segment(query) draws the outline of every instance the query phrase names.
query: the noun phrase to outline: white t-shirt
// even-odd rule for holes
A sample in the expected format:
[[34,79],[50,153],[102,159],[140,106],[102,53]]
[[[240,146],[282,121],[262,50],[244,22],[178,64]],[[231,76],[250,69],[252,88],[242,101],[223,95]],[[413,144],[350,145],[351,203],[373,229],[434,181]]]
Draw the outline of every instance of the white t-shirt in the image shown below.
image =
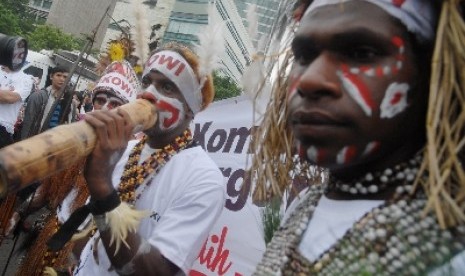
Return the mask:
[[315,210],[308,226],[303,236],[298,249],[303,256],[312,262],[333,245],[360,219],[368,212],[384,203],[382,200],[332,200],[323,195]]
[[[305,258],[311,262],[315,260],[328,249],[332,246],[359,220],[368,212],[384,203],[384,201],[378,200],[333,200],[323,196],[320,200],[299,245],[298,250]],[[453,257],[449,264],[439,267],[427,274],[431,276],[448,275],[462,275],[465,270],[465,251]]]
[[[211,228],[221,213],[225,202],[225,187],[223,183],[223,176],[217,166],[210,158],[201,147],[193,147],[182,151],[174,156],[154,177],[149,186],[142,185],[136,190],[136,195],[141,194],[140,198],[136,201],[136,209],[141,210],[151,210],[151,216],[142,220],[138,230],[138,234],[161,252],[163,256],[179,267],[183,273],[187,274],[192,264],[198,256],[201,248],[206,239]],[[99,264],[96,263],[92,252],[95,240],[99,236],[98,232],[86,245],[81,255],[79,264],[73,275],[117,275],[115,271],[107,271],[111,266],[101,239],[98,243],[98,254]],[[137,141],[131,141],[125,153],[116,166],[112,177],[113,185],[117,187],[129,154]]]
[[28,75],[21,71],[11,72],[6,72],[0,69],[0,90],[9,90],[11,88],[21,96],[21,100],[11,104],[5,103],[0,103],[0,124],[5,127],[10,134],[14,134],[14,125],[17,120],[20,108],[25,100],[29,95],[32,89],[33,83],[32,76]]
[[62,203],[57,208],[57,215],[58,221],[62,224],[67,221],[71,214],[71,208],[74,201],[78,193],[78,191],[74,186],[72,189],[67,195],[64,199]]

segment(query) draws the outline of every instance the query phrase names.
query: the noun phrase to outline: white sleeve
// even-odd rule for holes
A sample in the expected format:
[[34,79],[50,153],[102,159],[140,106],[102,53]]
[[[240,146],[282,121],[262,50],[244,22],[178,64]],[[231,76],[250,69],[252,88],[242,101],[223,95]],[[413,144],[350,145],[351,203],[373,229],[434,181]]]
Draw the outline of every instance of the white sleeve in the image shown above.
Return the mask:
[[24,101],[25,101],[27,97],[28,97],[32,90],[33,82],[32,77],[26,74],[21,75],[16,78],[14,83],[15,91],[18,92],[23,102]]
[[210,231],[220,214],[225,203],[225,194],[223,182],[223,177],[220,171],[211,170],[198,170],[189,178],[190,182],[189,186],[171,205],[166,211],[160,220],[158,225],[151,235],[149,242],[154,246],[159,249],[162,255],[176,265],[187,275],[190,268],[197,257],[203,244],[207,238]]
[[427,275],[431,276],[439,276],[446,275],[455,276],[464,275],[465,269],[465,251],[464,251],[455,256],[447,263],[433,270]]

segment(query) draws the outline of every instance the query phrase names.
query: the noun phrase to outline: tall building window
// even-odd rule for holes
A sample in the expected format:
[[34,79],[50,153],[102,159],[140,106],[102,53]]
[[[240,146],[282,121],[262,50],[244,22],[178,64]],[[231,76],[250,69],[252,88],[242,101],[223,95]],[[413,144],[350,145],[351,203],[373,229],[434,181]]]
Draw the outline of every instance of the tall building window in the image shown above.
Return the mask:
[[157,0],[147,0],[142,3],[145,4],[149,6],[150,8],[154,8],[157,4]]
[[51,0],[44,0],[43,5],[42,3],[42,7],[46,9],[50,9],[53,1]]
[[40,7],[42,3],[42,0],[34,0],[33,3],[34,6]]

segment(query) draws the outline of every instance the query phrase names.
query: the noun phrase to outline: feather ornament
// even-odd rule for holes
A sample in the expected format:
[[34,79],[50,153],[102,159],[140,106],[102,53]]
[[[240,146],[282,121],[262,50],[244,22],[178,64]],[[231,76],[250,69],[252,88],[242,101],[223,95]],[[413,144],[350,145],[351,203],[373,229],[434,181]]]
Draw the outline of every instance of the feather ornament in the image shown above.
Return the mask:
[[96,229],[96,227],[94,223],[90,223],[81,231],[80,231],[72,236],[71,241],[73,241],[73,242],[84,238],[89,237],[92,230]]
[[216,69],[220,68],[221,64],[221,57],[225,51],[224,28],[225,22],[220,17],[216,11],[214,4],[210,4],[208,14],[208,24],[201,30],[197,36],[199,41],[199,43],[194,46],[195,51],[199,58],[199,73],[201,81],[201,85],[203,88],[203,84],[206,80],[206,77],[212,73]]
[[106,221],[109,225],[111,233],[110,246],[112,246],[115,242],[115,256],[120,249],[122,242],[129,249],[129,245],[126,241],[129,232],[136,232],[140,222],[143,218],[149,216],[151,212],[137,210],[131,207],[126,203],[122,202],[117,208],[106,214]]
[[[266,76],[265,68],[263,63],[265,57],[261,49],[264,49],[265,40],[263,37],[257,42],[257,47],[252,50],[253,52],[251,59],[252,60],[245,69],[242,76],[241,80],[242,88],[245,94],[255,105],[257,102],[259,92],[263,89],[266,84],[265,76]],[[257,6],[254,4],[249,4],[246,11],[246,18],[248,26],[247,31],[251,40],[253,41],[258,39],[258,21]]]
[[150,26],[147,14],[145,9],[142,3],[143,0],[133,0],[133,10],[136,21],[134,28],[134,39],[136,46],[135,50],[135,54],[139,57],[142,63],[144,63],[148,57],[149,51],[149,46]]
[[249,35],[249,37],[253,40],[257,38],[258,34],[258,23],[257,6],[254,4],[249,4],[246,11],[246,18],[248,26],[247,31]]

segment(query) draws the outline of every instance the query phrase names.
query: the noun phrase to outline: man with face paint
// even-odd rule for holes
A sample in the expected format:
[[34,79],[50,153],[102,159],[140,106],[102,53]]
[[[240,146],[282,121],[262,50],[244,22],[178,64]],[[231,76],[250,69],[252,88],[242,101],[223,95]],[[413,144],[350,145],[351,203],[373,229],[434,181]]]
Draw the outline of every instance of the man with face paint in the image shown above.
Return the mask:
[[[223,176],[218,168],[202,148],[193,143],[189,126],[195,114],[207,107],[212,100],[214,93],[211,75],[201,76],[198,57],[188,48],[175,44],[170,44],[159,49],[147,61],[143,75],[144,88],[141,97],[152,102],[156,106],[158,113],[158,120],[153,127],[145,131],[145,137],[141,140],[128,142],[134,128],[127,114],[121,110],[116,113],[102,111],[87,114],[86,121],[95,128],[99,141],[95,149],[88,159],[85,174],[91,198],[100,205],[106,205],[117,190],[122,203],[101,215],[93,215],[98,230],[83,250],[79,263],[74,271],[74,275],[186,275],[197,256],[212,226],[220,214],[225,202]],[[111,241],[115,229],[123,222],[115,220],[112,216],[126,204],[146,214],[139,226],[129,230],[120,248]]]
[[92,92],[92,102],[94,110],[110,110],[118,107],[122,105],[135,100],[141,88],[139,81],[129,62],[124,60],[120,62],[114,62],[107,66],[101,77],[95,86]]
[[[43,275],[45,267],[52,267],[60,271],[67,271],[72,264],[70,256],[71,250],[74,250],[75,254],[79,254],[82,247],[73,248],[74,242],[69,242],[61,251],[55,252],[47,251],[46,241],[57,231],[57,226],[62,224],[70,217],[70,213],[85,204],[89,195],[83,175],[83,161],[43,181],[31,198],[23,203],[14,214],[9,228],[12,229],[19,220],[24,220],[29,216],[46,205],[52,210],[43,223],[43,228],[36,242],[31,245],[23,262],[16,275]],[[124,104],[133,102],[141,88],[140,82],[128,61],[118,61],[109,65],[104,72],[93,90],[94,100],[100,104],[93,107],[97,110],[110,110]]]
[[[287,103],[287,125],[296,139],[302,175],[312,175],[308,165],[318,165],[329,169],[330,177],[321,183],[312,184],[283,225],[275,234],[255,274],[260,275],[439,275],[449,268],[453,272],[464,271],[465,225],[463,204],[454,195],[460,191],[460,180],[450,176],[452,168],[442,175],[442,180],[453,188],[446,193],[457,215],[454,219],[443,219],[453,210],[442,206],[433,209],[431,203],[439,197],[428,189],[432,172],[425,171],[426,121],[430,75],[429,70],[439,12],[433,1],[413,0],[315,0],[300,7],[306,8],[292,43],[293,65],[289,75],[289,88],[285,96]],[[463,174],[463,168],[460,164],[456,171]],[[431,106],[442,104],[432,101]],[[276,175],[265,175],[270,179]]]

